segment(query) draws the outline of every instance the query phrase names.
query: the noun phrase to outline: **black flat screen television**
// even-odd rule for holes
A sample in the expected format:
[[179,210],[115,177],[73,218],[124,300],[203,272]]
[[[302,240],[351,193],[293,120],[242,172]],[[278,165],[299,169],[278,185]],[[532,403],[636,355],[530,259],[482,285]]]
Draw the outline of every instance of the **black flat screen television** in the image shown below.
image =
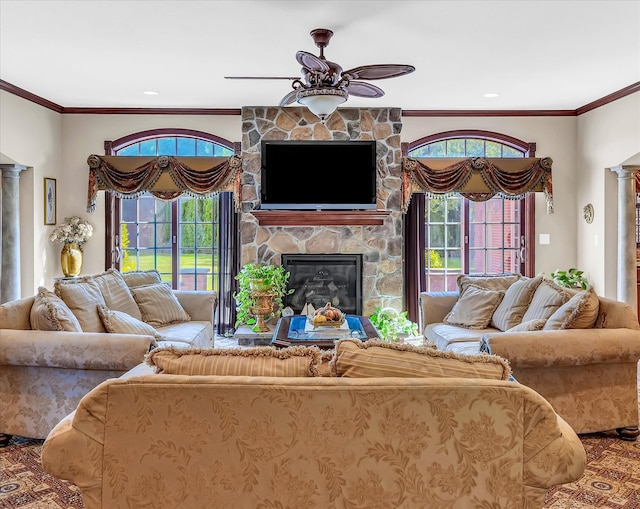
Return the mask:
[[343,210],[376,209],[376,141],[323,141],[263,140],[261,146],[261,209],[300,210]]

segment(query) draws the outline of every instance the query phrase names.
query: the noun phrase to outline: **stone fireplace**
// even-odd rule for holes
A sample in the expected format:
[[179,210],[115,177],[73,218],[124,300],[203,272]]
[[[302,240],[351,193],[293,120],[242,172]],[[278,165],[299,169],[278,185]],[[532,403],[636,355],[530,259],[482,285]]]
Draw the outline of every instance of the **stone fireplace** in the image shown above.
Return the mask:
[[[401,209],[401,110],[397,108],[340,108],[323,124],[304,107],[243,107],[242,112],[242,150],[243,168],[241,180],[241,263],[260,263],[282,265],[282,254],[357,254],[362,259],[362,308],[358,314],[370,315],[378,305],[403,310],[403,217]],[[261,143],[262,139],[277,140],[377,140],[377,211],[362,214],[346,211],[333,211],[329,214],[313,211],[260,211],[260,187]],[[322,175],[307,175],[301,170],[301,185],[314,185],[327,186],[332,178],[339,178],[339,171],[332,172],[331,167]]]

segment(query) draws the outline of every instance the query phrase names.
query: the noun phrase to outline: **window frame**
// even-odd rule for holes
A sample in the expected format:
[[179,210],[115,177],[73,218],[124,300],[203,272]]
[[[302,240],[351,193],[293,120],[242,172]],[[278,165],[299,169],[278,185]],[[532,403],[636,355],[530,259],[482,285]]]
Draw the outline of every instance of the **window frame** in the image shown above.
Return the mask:
[[[233,281],[229,279],[237,272],[239,239],[237,214],[230,204],[220,207],[218,218],[219,238],[218,255],[220,260],[224,255],[226,263],[220,262],[218,280],[217,330],[223,331],[232,326],[235,319],[235,311],[232,304]],[[160,128],[133,133],[117,139],[104,142],[105,155],[114,155],[128,146],[146,141],[164,138],[191,138],[197,141],[209,142],[226,148],[236,154],[240,153],[241,147],[239,142],[233,142],[212,134],[196,130],[179,128]],[[105,270],[119,267],[120,231],[120,199],[109,193],[105,193]],[[178,208],[178,199],[171,204],[173,211],[172,216],[172,230],[177,236],[179,219]],[[174,261],[172,265],[172,288],[179,288],[179,272]]]
[[[225,147],[237,153],[239,149],[238,144],[212,134],[195,130],[179,128],[159,128],[130,134],[115,140],[109,140],[104,142],[105,155],[116,155],[118,151],[130,145],[154,139],[173,137],[191,138],[211,142]],[[105,270],[119,266],[119,258],[116,247],[120,247],[114,241],[115,236],[119,238],[119,223],[120,211],[119,200],[110,193],[105,193]],[[177,231],[177,222],[173,227],[173,231]],[[175,281],[175,273],[172,280]]]
[[[426,270],[424,256],[426,247],[425,208],[426,204],[425,195],[421,193],[417,193],[412,196],[410,205],[405,217],[405,299],[408,315],[414,321],[419,321],[419,293],[426,291]],[[427,144],[457,139],[477,139],[502,144],[523,153],[523,157],[535,157],[536,146],[535,142],[526,142],[505,134],[485,130],[464,129],[441,132],[426,136],[408,143],[402,143],[402,152],[404,157],[408,157],[409,152]],[[521,273],[528,277],[534,276],[535,266],[535,195],[530,192],[522,201],[522,209],[520,215],[520,222],[521,240],[525,241],[520,253],[524,255],[524,261],[520,263]],[[468,208],[468,200],[464,199],[465,208]]]

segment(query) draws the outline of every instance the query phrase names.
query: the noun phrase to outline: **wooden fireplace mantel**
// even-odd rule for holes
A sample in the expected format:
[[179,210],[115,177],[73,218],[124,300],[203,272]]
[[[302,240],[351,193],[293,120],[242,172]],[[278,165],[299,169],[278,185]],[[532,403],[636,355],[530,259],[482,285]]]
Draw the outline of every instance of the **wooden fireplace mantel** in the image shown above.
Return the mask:
[[316,211],[282,210],[253,210],[251,212],[258,220],[260,226],[319,226],[323,225],[344,226],[377,226],[382,225],[391,212],[388,210],[365,210],[343,211],[328,210]]

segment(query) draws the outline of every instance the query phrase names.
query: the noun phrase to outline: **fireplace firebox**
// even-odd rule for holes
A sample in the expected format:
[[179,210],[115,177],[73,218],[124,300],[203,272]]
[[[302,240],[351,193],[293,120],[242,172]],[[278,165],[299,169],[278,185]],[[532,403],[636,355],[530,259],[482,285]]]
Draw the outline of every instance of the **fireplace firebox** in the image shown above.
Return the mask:
[[300,314],[306,304],[312,304],[314,308],[322,307],[329,302],[344,313],[362,315],[362,254],[282,254],[282,265],[290,274],[288,288],[295,291],[283,299],[284,305],[291,307],[296,314]]

